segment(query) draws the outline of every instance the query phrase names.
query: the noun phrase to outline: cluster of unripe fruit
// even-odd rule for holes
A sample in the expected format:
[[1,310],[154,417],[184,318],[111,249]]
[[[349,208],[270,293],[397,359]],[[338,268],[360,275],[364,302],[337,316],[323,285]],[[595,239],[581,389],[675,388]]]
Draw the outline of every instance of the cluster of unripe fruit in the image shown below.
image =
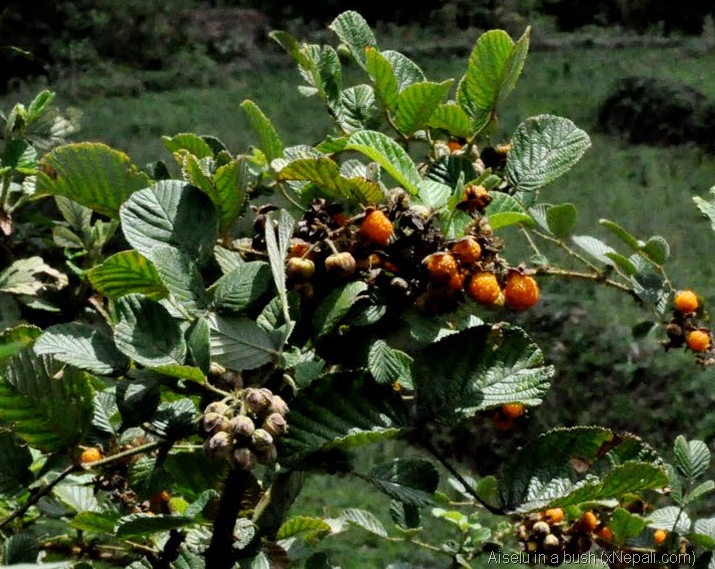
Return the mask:
[[455,308],[457,302],[465,296],[485,306],[524,310],[534,305],[539,299],[539,288],[535,279],[523,270],[511,268],[498,254],[502,247],[501,242],[492,232],[483,213],[491,198],[484,186],[468,185],[457,208],[469,213],[473,220],[463,237],[447,241],[433,223],[435,212],[421,205],[410,205],[410,196],[401,189],[391,190],[384,204],[368,207],[349,219],[338,204],[316,200],[299,221],[290,246],[286,269],[289,287],[310,299],[321,296],[321,290],[333,286],[336,280],[361,279],[380,288],[392,302],[398,305],[403,298],[429,314]]
[[202,428],[207,437],[204,444],[204,449],[208,456],[226,458],[236,469],[251,470],[258,464],[270,464],[276,461],[277,455],[275,441],[287,431],[287,423],[285,418],[289,408],[283,399],[266,388],[246,388],[234,399],[209,403],[205,408],[202,420]]
[[699,355],[701,363],[708,365],[715,363],[715,358],[713,354],[713,344],[710,330],[698,323],[698,317],[702,315],[702,304],[698,296],[694,291],[687,289],[676,292],[673,302],[674,309],[671,319],[666,328],[668,339],[665,344],[666,348],[679,347],[684,345],[693,352]]

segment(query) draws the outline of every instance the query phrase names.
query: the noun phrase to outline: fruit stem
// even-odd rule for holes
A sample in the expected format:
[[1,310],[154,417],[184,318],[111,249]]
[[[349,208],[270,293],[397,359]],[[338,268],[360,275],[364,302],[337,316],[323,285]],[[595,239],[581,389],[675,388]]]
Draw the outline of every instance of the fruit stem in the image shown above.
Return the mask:
[[563,269],[548,266],[546,267],[537,267],[534,274],[541,275],[563,277],[587,280],[601,283],[627,293],[637,299],[637,295],[627,285],[611,279],[605,278],[599,273],[588,273]]

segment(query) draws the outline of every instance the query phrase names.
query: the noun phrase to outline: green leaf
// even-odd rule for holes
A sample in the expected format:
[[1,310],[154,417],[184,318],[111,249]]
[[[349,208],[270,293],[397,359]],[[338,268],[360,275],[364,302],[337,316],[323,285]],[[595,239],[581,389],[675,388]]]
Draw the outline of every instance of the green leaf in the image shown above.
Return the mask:
[[12,495],[27,487],[32,481],[35,478],[30,470],[33,460],[29,449],[25,443],[12,433],[6,432],[0,432],[0,494],[5,495]]
[[422,181],[419,193],[419,199],[422,204],[432,209],[436,210],[446,205],[451,193],[450,186],[432,179],[424,179]]
[[151,421],[151,425],[154,431],[160,436],[171,441],[175,441],[195,434],[199,420],[199,415],[194,401],[188,398],[184,398],[171,402],[165,402],[160,404]]
[[641,516],[629,512],[623,508],[616,508],[613,513],[607,526],[612,530],[614,538],[614,543],[619,544],[624,544],[630,539],[639,535],[646,526],[646,522]]
[[344,133],[349,134],[368,128],[375,123],[378,112],[375,102],[375,94],[372,86],[362,84],[347,88],[341,91],[339,99],[340,103],[337,108],[336,115],[336,119],[338,124]]
[[553,367],[544,365],[543,353],[522,329],[505,325],[496,327],[481,325],[450,335],[420,351],[417,355],[413,371],[418,395],[417,399],[420,414],[426,417],[443,418],[455,421],[474,416],[477,412],[507,403],[518,402],[528,405],[538,405],[548,389],[550,379],[554,372]]
[[602,427],[557,428],[540,436],[517,452],[505,467],[503,476],[499,483],[500,502],[506,511],[528,512],[551,507],[564,507],[594,500],[618,499],[628,493],[663,488],[669,483],[662,463],[653,450],[633,435],[618,435]]
[[120,516],[113,512],[104,512],[82,511],[75,515],[69,523],[73,528],[95,534],[113,535],[115,526]]
[[187,365],[162,365],[151,368],[152,370],[163,375],[179,379],[191,381],[198,383],[206,383],[206,376],[200,368]]
[[687,441],[683,435],[679,435],[675,440],[673,450],[675,458],[675,465],[679,472],[685,477],[692,480],[700,476],[706,472],[710,466],[711,454],[707,445],[704,441],[697,440]]
[[691,521],[688,515],[677,506],[667,506],[658,509],[649,514],[646,518],[649,527],[656,529],[661,529],[667,531],[674,531],[680,534],[684,534],[691,530]]
[[403,401],[389,385],[377,385],[368,375],[350,372],[345,374],[330,374],[317,379],[301,390],[291,403],[290,420],[290,430],[278,440],[281,464],[290,465],[300,463],[310,464],[311,456],[317,453],[338,449],[344,450],[385,440],[399,435],[405,431],[408,420]]
[[116,309],[119,319],[114,329],[114,337],[117,347],[125,354],[140,364],[148,366],[175,365],[182,365],[186,356],[187,347],[181,330],[177,321],[173,319],[166,308],[160,304],[140,295],[132,294],[121,297],[116,303]]
[[368,180],[363,177],[346,177],[341,171],[339,166],[330,158],[326,156],[312,158],[304,158],[291,161],[278,172],[278,180],[306,180],[318,185],[320,194],[333,199],[346,199],[364,204],[375,203],[382,199],[383,192],[378,182]]
[[[691,534],[687,536],[692,542],[697,535],[697,542],[707,549],[715,549],[715,518],[702,518],[696,520],[693,525],[692,531],[695,536]],[[706,538],[703,543],[702,537]]]
[[218,168],[213,175],[213,190],[208,193],[217,211],[219,223],[219,231],[224,232],[229,230],[232,225],[242,214],[248,202],[248,195],[251,183],[250,163],[248,157],[242,156]]
[[565,204],[555,205],[548,208],[546,214],[546,219],[550,232],[558,238],[564,238],[568,236],[576,225],[577,219],[577,209],[572,203],[566,203]]
[[4,378],[0,379],[0,421],[11,426],[14,432],[31,446],[46,452],[63,451],[76,445],[90,426],[93,415],[93,394],[88,376],[78,369],[65,366],[47,356],[37,356],[28,348],[10,358]]
[[[2,546],[2,553],[3,567],[6,568],[11,566],[15,569],[27,569],[31,568],[36,569],[45,565],[36,564],[39,553],[39,545],[37,537],[28,533],[17,533],[19,534],[9,536],[4,542]],[[68,564],[63,564],[62,567],[68,567]],[[47,565],[53,565],[52,563]]]
[[247,318],[227,318],[212,314],[207,318],[211,332],[210,336],[212,360],[230,369],[239,370],[254,369],[275,360],[279,356],[282,345],[281,339],[265,331],[254,321]]
[[40,355],[51,355],[57,360],[90,372],[101,375],[115,375],[127,370],[129,363],[128,358],[117,349],[110,335],[100,330],[79,322],[55,325],[47,328],[34,344],[34,351]]
[[389,50],[384,50],[380,53],[388,60],[398,84],[398,92],[402,92],[406,87],[414,83],[426,80],[425,74],[416,63],[399,51]]
[[529,28],[515,44],[506,32],[499,30],[491,30],[481,35],[474,46],[468,61],[467,70],[458,90],[457,100],[476,125],[483,122],[483,116],[493,114],[500,102],[504,100],[514,88],[523,67],[529,47]]
[[433,504],[433,495],[439,485],[439,473],[432,463],[425,460],[413,459],[396,459],[391,462],[375,465],[365,477],[381,491],[392,498],[406,504],[420,507]]
[[609,254],[616,253],[615,250],[595,237],[585,235],[583,236],[573,236],[572,239],[575,244],[594,259],[606,265],[612,265],[615,263],[610,259]]
[[[4,367],[7,360],[12,356],[27,347],[33,344],[36,339],[41,335],[42,331],[40,328],[28,325],[20,325],[13,328],[6,329],[0,333],[0,368]],[[0,297],[0,301],[5,302],[5,299]],[[2,313],[2,309],[0,309],[0,314]]]
[[269,261],[274,282],[283,311],[284,320],[288,325],[291,321],[289,301],[286,286],[285,261],[293,232],[295,221],[286,210],[280,210],[275,232],[273,226],[273,216],[269,212],[265,230],[266,245],[269,257]]
[[103,434],[116,435],[119,427],[118,412],[118,408],[114,389],[110,388],[95,394],[94,401],[94,408],[92,426],[93,430]]
[[191,357],[194,362],[205,374],[209,374],[210,364],[210,329],[208,323],[204,317],[198,317],[194,323],[187,337],[187,345]]
[[412,387],[412,378],[411,367],[412,359],[406,352],[391,348],[382,338],[374,341],[370,347],[368,354],[368,369],[378,383],[387,383],[391,384],[398,382],[405,387]]
[[151,250],[152,261],[161,279],[172,298],[190,314],[197,314],[208,306],[208,298],[201,273],[189,254],[172,246],[158,245]]
[[342,13],[335,18],[328,27],[334,31],[342,43],[346,45],[355,60],[360,66],[364,68],[366,64],[366,48],[377,47],[377,41],[373,33],[365,19],[357,12],[349,10]]
[[64,196],[111,218],[118,217],[119,209],[132,193],[148,186],[152,181],[133,164],[127,155],[101,143],[84,142],[58,147],[42,159],[36,185],[37,195],[47,194]]
[[112,255],[102,263],[91,268],[86,274],[94,289],[104,296],[112,299],[116,299],[122,296],[135,293],[143,295],[154,300],[158,300],[168,296],[168,291],[155,268],[151,262],[135,250],[129,250]]
[[167,531],[184,527],[192,523],[191,519],[183,516],[163,515],[164,514],[154,515],[139,513],[141,514],[131,514],[120,518],[117,522],[115,528],[115,536],[123,538],[137,536],[145,536],[149,534]]
[[281,526],[276,537],[280,540],[292,538],[298,538],[304,541],[311,543],[319,539],[323,536],[331,533],[332,530],[330,525],[322,519],[304,516],[295,516],[285,521]]
[[270,267],[268,263],[257,261],[246,263],[221,277],[212,288],[212,303],[219,312],[223,310],[231,312],[243,312],[248,308],[269,289],[272,277]]
[[250,127],[258,134],[262,151],[266,155],[267,161],[283,157],[284,146],[273,124],[270,120],[254,102],[250,100],[245,100],[240,104],[248,120]]
[[409,193],[414,195],[419,193],[421,178],[416,166],[405,150],[396,142],[385,134],[375,131],[360,131],[350,136],[346,149],[358,151],[377,163]]
[[523,122],[517,129],[512,137],[507,163],[507,180],[514,190],[528,192],[533,191],[551,182],[567,172],[577,163],[591,144],[587,133],[575,126],[573,122],[565,118],[549,115],[539,115]]
[[640,249],[642,253],[646,255],[647,258],[657,265],[662,265],[666,262],[670,255],[670,248],[668,243],[662,236],[654,236],[649,238],[646,242]]
[[398,80],[393,70],[391,62],[378,49],[366,49],[366,69],[372,80],[375,92],[377,96],[388,111],[392,112],[396,109],[399,92],[399,87]]
[[471,137],[473,133],[472,122],[462,107],[454,102],[439,104],[427,121],[427,126],[445,131],[453,136],[464,138],[466,139]]
[[60,289],[67,285],[68,281],[67,276],[48,265],[38,256],[19,258],[0,273],[0,291],[19,295],[36,296],[50,288]]
[[494,230],[516,224],[522,223],[529,224],[533,224],[533,219],[531,215],[525,211],[521,203],[513,197],[503,192],[495,192],[492,196],[492,200],[487,207],[485,212],[489,220],[490,225]]
[[367,285],[362,281],[352,281],[340,286],[328,293],[316,310],[313,317],[313,327],[319,337],[330,334],[340,322],[347,314],[358,299],[367,289]]
[[72,510],[78,512],[87,511],[98,512],[102,510],[98,500],[90,486],[83,484],[71,483],[62,483],[54,488],[53,493],[63,504]]
[[355,508],[350,508],[343,511],[340,517],[344,520],[357,526],[369,532],[382,537],[387,537],[387,532],[384,526],[375,515],[368,511]]
[[397,102],[395,119],[398,127],[404,134],[411,135],[417,130],[425,127],[427,122],[439,105],[450,91],[453,80],[448,80],[440,83],[428,82],[420,82],[409,85],[399,93]]
[[692,198],[694,202],[702,214],[706,217],[710,219],[712,230],[715,231],[715,187],[710,188],[711,202],[699,196],[695,196]]
[[684,500],[684,504],[691,504],[696,500],[709,493],[715,490],[715,481],[711,480],[706,480],[688,492]]
[[622,227],[615,222],[607,219],[600,219],[599,223],[604,227],[610,231],[624,243],[635,251],[639,250],[641,246],[639,240]]
[[173,154],[179,153],[181,151],[185,151],[199,159],[215,156],[210,145],[199,135],[192,133],[181,133],[171,137],[166,136],[162,137],[162,141],[167,149]]
[[136,192],[120,207],[120,215],[123,233],[130,245],[146,258],[153,261],[155,247],[162,245],[170,245],[182,251],[200,263],[211,255],[217,238],[218,226],[215,208],[207,196],[201,191],[178,180],[163,180],[145,189]]
[[152,374],[147,377],[140,377],[131,381],[124,381],[117,384],[115,397],[118,409],[121,415],[123,427],[134,427],[152,419],[161,399],[159,378]]

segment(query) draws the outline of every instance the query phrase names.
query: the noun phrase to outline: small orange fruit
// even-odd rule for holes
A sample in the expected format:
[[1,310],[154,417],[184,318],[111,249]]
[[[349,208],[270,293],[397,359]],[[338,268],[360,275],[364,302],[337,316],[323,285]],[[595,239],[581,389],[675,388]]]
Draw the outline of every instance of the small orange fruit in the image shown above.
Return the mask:
[[674,299],[674,306],[679,312],[686,313],[690,313],[695,312],[698,308],[699,304],[697,295],[691,290],[682,290],[677,293]]
[[458,271],[454,273],[447,284],[447,288],[449,292],[455,293],[462,290],[464,283],[465,277],[463,273]]
[[707,331],[698,329],[691,332],[686,336],[686,344],[693,352],[705,352],[710,346],[711,342],[710,335]]
[[506,417],[510,419],[515,419],[519,417],[524,414],[525,410],[524,404],[516,403],[509,403],[511,404],[506,404],[501,407],[501,413]]
[[452,254],[463,264],[471,264],[477,261],[481,258],[482,251],[481,247],[475,238],[468,236],[461,239],[452,245],[450,249]]
[[84,450],[81,455],[80,460],[81,464],[85,464],[97,461],[101,459],[102,455],[101,451],[95,447],[91,447]]
[[653,536],[654,542],[656,545],[660,545],[664,543],[667,537],[667,532],[661,529],[659,529],[654,532]]
[[438,252],[429,255],[423,259],[423,263],[432,281],[439,284],[448,283],[458,271],[458,266],[456,260],[450,253],[442,252]]
[[379,210],[374,210],[367,214],[360,226],[360,232],[364,237],[370,241],[384,246],[388,244],[393,232],[393,224],[383,212]]
[[506,286],[504,291],[505,299],[505,305],[516,310],[525,310],[531,307],[537,303],[539,299],[539,289],[536,280],[531,276],[518,273],[512,273],[507,280]]
[[452,139],[447,142],[447,145],[451,153],[454,153],[462,149],[462,145],[459,141]]
[[495,274],[488,272],[480,272],[471,277],[467,290],[467,295],[474,300],[486,305],[492,305],[497,302],[501,294],[501,289]]
[[613,534],[612,530],[608,527],[607,526],[603,526],[596,534],[598,537],[605,541],[610,542],[613,538]]
[[543,517],[544,521],[551,525],[560,523],[564,518],[564,511],[560,508],[551,508],[553,509],[548,509],[544,512]]
[[599,522],[598,517],[591,511],[586,511],[582,516],[580,520],[582,526],[586,531],[591,532],[595,531],[598,526]]

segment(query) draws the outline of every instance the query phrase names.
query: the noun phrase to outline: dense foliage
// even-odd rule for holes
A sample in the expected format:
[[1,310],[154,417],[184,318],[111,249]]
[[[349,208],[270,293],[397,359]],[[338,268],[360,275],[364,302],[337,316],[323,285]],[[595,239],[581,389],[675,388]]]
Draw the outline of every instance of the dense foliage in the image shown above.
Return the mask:
[[[49,91],[3,115],[0,214],[4,266],[0,274],[0,501],[3,564],[35,563],[41,551],[46,561],[153,568],[334,567],[320,544],[343,531],[366,531],[377,539],[408,542],[452,567],[467,567],[520,552],[519,561],[555,565],[590,553],[598,566],[617,566],[625,555],[641,555],[656,565],[695,561],[708,567],[715,548],[713,518],[691,519],[693,509],[715,484],[705,478],[711,455],[705,442],[677,437],[671,457],[662,457],[638,435],[594,426],[558,428],[542,434],[500,464],[494,476],[474,477],[442,447],[454,428],[488,418],[496,431],[510,430],[549,392],[554,371],[516,316],[540,302],[542,278],[581,280],[631,295],[647,316],[633,331],[669,348],[686,350],[700,366],[713,365],[715,352],[702,299],[694,291],[677,289],[666,273],[671,248],[661,235],[638,238],[612,220],[600,221],[615,244],[577,232],[577,205],[547,201],[547,187],[574,166],[591,145],[587,133],[566,118],[542,114],[523,121],[508,141],[491,140],[498,110],[515,87],[528,54],[529,29],[516,41],[496,29],[478,37],[460,80],[429,81],[417,64],[398,51],[381,49],[366,21],[356,12],[343,12],[330,25],[340,46],[305,44],[283,31],[271,34],[299,67],[303,94],[321,99],[336,128],[317,143],[286,146],[270,119],[253,100],[240,104],[261,144],[235,154],[213,136],[183,133],[162,139],[176,163],[157,162],[142,171],[122,152],[95,142],[66,143],[74,123],[53,109]],[[382,492],[393,523],[388,527],[356,500],[337,517],[293,515],[305,479],[315,473],[358,476]],[[393,439],[414,451],[360,467],[352,452]],[[516,227],[534,254],[516,262],[507,260],[510,243],[501,231]],[[421,527],[427,513],[453,529],[453,539],[438,542]],[[343,60],[361,69],[365,83],[344,85]],[[696,206],[715,223],[715,204],[698,196]]]

